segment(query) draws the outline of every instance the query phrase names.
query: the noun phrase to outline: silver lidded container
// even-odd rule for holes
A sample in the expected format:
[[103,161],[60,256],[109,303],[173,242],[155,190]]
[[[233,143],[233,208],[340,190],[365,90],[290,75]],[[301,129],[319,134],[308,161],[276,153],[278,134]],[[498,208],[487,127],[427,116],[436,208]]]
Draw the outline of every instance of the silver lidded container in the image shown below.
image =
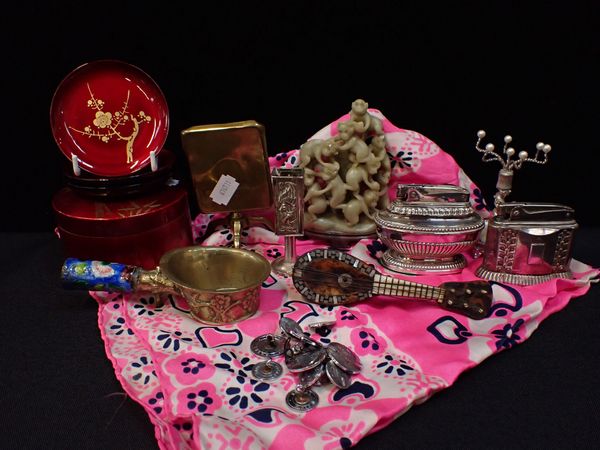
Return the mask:
[[512,203],[503,203],[497,206],[494,217],[489,220],[483,263],[476,273],[479,277],[499,282],[523,285],[537,284],[556,278],[573,278],[569,269],[573,236],[578,226],[574,219],[574,209],[560,204],[515,202]]
[[460,254],[474,247],[478,233],[484,228],[484,221],[469,204],[469,192],[462,187],[450,185],[405,184],[397,186],[397,199],[384,211],[378,211],[374,218],[377,225],[377,232],[380,239],[388,248],[380,261],[386,268],[398,272],[412,274],[421,274],[434,273],[447,274],[460,272],[466,266],[466,259]]

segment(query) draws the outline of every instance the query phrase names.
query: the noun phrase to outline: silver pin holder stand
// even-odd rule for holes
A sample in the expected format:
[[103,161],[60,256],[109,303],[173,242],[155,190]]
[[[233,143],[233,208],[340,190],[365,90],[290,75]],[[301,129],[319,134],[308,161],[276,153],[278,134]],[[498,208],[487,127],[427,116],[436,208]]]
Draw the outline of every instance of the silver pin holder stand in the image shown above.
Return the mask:
[[573,235],[578,226],[574,219],[574,210],[566,205],[534,202],[506,202],[506,197],[510,194],[515,170],[519,170],[526,163],[545,165],[548,161],[548,155],[551,150],[551,146],[542,142],[537,142],[533,158],[527,151],[517,152],[511,145],[512,137],[508,135],[504,137],[504,146],[500,154],[491,143],[482,148],[481,141],[487,134],[481,129],[477,134],[476,150],[483,154],[482,158],[484,162],[497,161],[501,166],[496,187],[494,215],[488,219],[485,243],[481,246],[483,257],[482,263],[475,273],[479,277],[498,282],[525,285],[539,284],[554,278],[573,278],[569,268],[570,264]]
[[304,169],[300,168],[274,168],[271,175],[275,202],[275,231],[277,235],[285,237],[285,246],[284,255],[273,261],[271,265],[274,272],[280,275],[291,276],[296,259],[296,237],[303,235],[304,199]]
[[[514,175],[515,170],[520,170],[524,163],[533,163],[541,165],[545,165],[548,161],[548,155],[551,150],[551,146],[542,142],[537,142],[535,155],[532,159],[527,151],[522,151],[518,152],[511,146],[512,142],[512,136],[508,135],[504,136],[504,145],[502,149],[502,153],[498,152],[493,144],[489,143],[483,147],[480,145],[487,134],[484,129],[477,132],[477,141],[475,147],[478,152],[482,153],[482,161],[487,162],[496,161],[501,165],[496,184],[497,191],[494,197],[495,208],[493,214],[497,214],[497,207],[505,203],[507,195],[511,194]],[[486,220],[484,228],[479,237],[479,242],[475,245],[472,257],[479,258],[484,255],[487,236],[487,230],[490,220]]]
[[532,163],[541,165],[545,165],[548,161],[548,155],[551,150],[551,146],[542,142],[536,143],[536,151],[533,159],[527,151],[522,151],[518,152],[511,146],[512,138],[509,134],[504,137],[504,145],[501,153],[497,152],[494,145],[490,143],[481,148],[481,142],[486,136],[486,132],[480,129],[477,133],[478,139],[476,145],[476,150],[483,154],[482,159],[483,162],[497,161],[501,166],[499,173],[496,187],[498,190],[494,197],[496,207],[504,203],[507,196],[511,193],[514,174],[514,170],[520,170],[524,163]]

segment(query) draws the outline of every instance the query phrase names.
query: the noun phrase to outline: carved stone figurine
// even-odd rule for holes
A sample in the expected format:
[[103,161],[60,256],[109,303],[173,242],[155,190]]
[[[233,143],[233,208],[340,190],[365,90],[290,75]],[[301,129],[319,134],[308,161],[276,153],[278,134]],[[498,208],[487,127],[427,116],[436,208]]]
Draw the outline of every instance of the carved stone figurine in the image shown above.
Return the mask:
[[381,120],[368,112],[368,105],[364,100],[358,99],[352,103],[349,120],[338,123],[338,135],[326,140],[310,140],[300,147],[300,165],[305,171],[304,182],[306,187],[305,204],[305,230],[309,233],[344,238],[359,238],[375,234],[375,224],[372,219],[374,210],[388,207],[387,186],[391,176],[391,166],[386,149],[386,142]]

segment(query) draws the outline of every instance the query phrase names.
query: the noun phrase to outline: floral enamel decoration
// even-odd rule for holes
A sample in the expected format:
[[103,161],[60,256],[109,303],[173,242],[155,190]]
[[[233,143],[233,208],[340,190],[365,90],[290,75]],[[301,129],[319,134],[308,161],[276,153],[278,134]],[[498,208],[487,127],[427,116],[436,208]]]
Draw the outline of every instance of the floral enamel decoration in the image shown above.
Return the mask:
[[97,261],[93,261],[91,265],[91,269],[94,276],[99,277],[112,277],[115,273],[115,269],[110,265]]

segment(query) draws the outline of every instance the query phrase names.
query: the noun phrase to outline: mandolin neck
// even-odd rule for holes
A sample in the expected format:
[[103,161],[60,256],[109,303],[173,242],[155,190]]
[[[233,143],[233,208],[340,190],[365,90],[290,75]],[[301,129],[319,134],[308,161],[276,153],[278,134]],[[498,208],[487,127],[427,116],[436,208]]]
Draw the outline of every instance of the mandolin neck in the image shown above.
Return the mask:
[[416,299],[429,300],[435,301],[441,303],[444,298],[445,290],[441,288],[402,280],[379,274],[375,274],[373,278],[373,294],[377,295],[398,296]]

